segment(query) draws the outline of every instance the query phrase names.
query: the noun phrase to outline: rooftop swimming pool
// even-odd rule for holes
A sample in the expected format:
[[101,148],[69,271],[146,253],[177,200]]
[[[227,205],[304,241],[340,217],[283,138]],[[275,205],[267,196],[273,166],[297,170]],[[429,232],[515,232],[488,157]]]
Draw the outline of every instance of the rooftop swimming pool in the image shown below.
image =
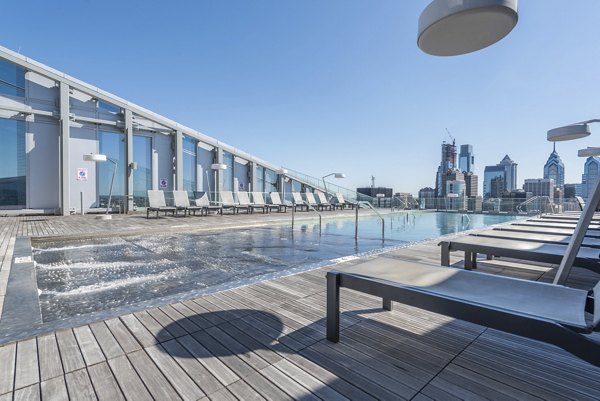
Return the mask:
[[323,219],[322,233],[317,222],[301,222],[294,230],[284,225],[206,233],[184,233],[157,235],[131,236],[75,241],[47,241],[35,244],[33,252],[43,321],[50,322],[100,311],[115,310],[115,312],[140,309],[185,299],[200,295],[323,266],[334,261],[378,251],[387,247],[397,247],[423,240],[513,220],[515,216],[469,215],[468,219],[459,214],[447,213],[416,212],[385,215],[385,241],[381,240],[381,220],[377,217],[361,217],[359,221],[359,240],[354,239],[355,219]]

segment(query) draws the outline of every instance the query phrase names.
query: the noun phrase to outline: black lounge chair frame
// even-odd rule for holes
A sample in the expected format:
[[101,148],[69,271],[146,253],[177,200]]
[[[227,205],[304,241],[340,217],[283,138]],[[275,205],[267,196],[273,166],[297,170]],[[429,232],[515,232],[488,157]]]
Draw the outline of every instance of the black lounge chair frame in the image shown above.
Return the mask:
[[[555,345],[592,364],[600,367],[600,342],[595,341],[585,334],[598,330],[598,320],[600,320],[600,302],[595,303],[589,294],[586,310],[594,314],[594,328],[575,328],[544,318],[523,314],[518,311],[492,307],[453,297],[442,295],[416,287],[354,273],[332,271],[327,273],[327,340],[338,343],[340,339],[340,288],[347,288],[382,298],[383,310],[392,310],[392,301],[495,329]],[[594,292],[600,293],[600,282],[594,287]],[[463,274],[484,274],[470,271],[462,271]],[[543,283],[531,282],[534,284],[547,285]]]

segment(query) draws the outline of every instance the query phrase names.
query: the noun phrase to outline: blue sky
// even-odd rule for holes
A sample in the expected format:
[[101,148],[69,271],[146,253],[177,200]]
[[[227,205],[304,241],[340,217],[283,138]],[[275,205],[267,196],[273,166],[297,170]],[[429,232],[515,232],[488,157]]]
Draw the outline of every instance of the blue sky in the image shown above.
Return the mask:
[[[600,116],[600,30],[598,26],[600,0],[530,0],[520,2],[518,26],[504,40],[480,52],[446,59],[423,54],[416,46],[417,19],[429,0],[245,1],[111,1],[71,0],[58,2],[29,1],[25,10],[21,1],[3,1],[3,22],[0,26],[0,44],[266,160],[319,177],[336,170],[346,173],[348,178],[334,182],[350,188],[369,185],[373,174],[377,185],[393,187],[395,191],[416,193],[420,187],[433,186],[442,141],[447,140],[446,127],[460,144],[473,144],[481,187],[484,165],[498,163],[506,153],[518,163],[518,180],[540,177],[553,145],[545,140],[547,129]],[[577,148],[600,145],[600,125],[592,127],[592,136],[582,140],[556,144],[566,166],[566,182],[580,182],[584,159],[576,158]]]

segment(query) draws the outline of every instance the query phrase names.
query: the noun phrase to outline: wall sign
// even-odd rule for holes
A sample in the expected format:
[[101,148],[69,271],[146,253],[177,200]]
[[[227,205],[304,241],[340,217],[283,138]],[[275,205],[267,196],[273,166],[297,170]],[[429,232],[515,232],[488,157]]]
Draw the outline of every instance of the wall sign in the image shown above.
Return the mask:
[[77,171],[77,180],[82,181],[87,181],[88,179],[88,169],[86,168],[78,168]]
[[168,186],[168,179],[166,178],[161,178],[159,181],[159,187],[162,188],[167,188]]

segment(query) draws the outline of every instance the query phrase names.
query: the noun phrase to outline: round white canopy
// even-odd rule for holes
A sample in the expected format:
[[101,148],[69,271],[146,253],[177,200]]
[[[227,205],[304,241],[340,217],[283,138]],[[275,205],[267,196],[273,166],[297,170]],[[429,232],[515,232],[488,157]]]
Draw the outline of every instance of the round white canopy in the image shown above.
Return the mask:
[[580,149],[578,152],[578,156],[581,157],[600,156],[600,147],[589,147],[584,149]]
[[547,132],[547,140],[551,142],[579,139],[590,135],[591,133],[589,125],[584,123],[585,124],[575,124],[556,128],[552,129]]
[[433,55],[444,56],[460,55],[476,51],[489,46],[502,39],[515,27],[518,20],[517,7],[517,0],[433,0],[424,10],[419,19],[418,36],[417,43],[420,49],[426,53]]

